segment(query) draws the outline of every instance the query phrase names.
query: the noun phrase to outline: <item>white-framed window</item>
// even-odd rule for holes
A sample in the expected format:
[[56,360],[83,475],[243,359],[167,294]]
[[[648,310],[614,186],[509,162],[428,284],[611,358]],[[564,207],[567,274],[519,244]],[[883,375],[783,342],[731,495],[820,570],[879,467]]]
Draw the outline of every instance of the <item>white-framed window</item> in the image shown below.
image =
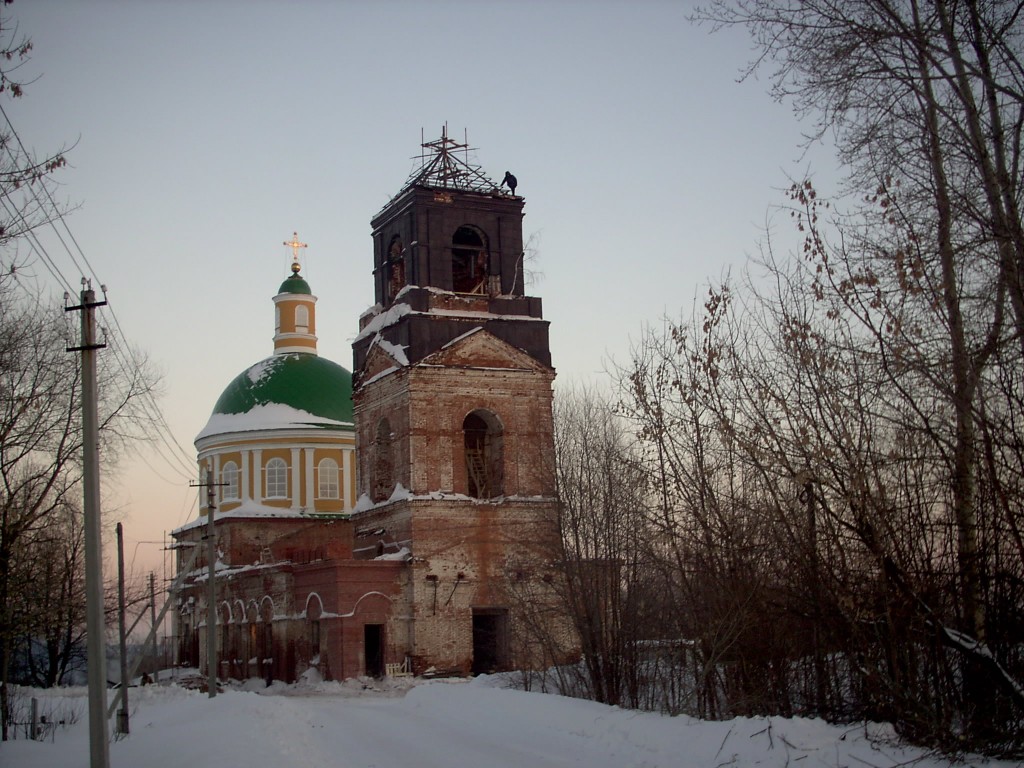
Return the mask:
[[296,332],[308,332],[309,328],[309,310],[307,306],[301,304],[296,307],[295,314],[295,327]]
[[283,459],[275,457],[267,461],[265,468],[265,476],[266,498],[288,498],[288,468],[286,463]]
[[318,465],[318,497],[322,499],[339,499],[339,468],[336,461],[329,458],[325,458],[320,461]]
[[239,472],[237,464],[230,460],[223,465],[221,478],[222,498],[225,500],[235,500],[239,498]]
[[275,331],[280,333],[281,325],[281,313],[280,306],[276,304],[275,309]]

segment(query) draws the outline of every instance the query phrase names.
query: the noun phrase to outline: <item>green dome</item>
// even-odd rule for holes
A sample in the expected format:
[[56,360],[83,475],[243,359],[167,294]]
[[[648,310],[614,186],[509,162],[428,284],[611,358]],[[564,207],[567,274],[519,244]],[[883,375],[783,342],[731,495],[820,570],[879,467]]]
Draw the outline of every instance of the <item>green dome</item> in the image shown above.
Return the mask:
[[335,363],[310,353],[288,353],[273,356],[255,364],[235,378],[225,389],[215,405],[209,422],[197,439],[223,432],[312,426],[330,429],[344,426],[350,430],[353,423],[352,374]]
[[281,285],[278,292],[280,294],[287,293],[308,295],[312,295],[311,290],[308,284],[302,277],[295,273],[284,280]]

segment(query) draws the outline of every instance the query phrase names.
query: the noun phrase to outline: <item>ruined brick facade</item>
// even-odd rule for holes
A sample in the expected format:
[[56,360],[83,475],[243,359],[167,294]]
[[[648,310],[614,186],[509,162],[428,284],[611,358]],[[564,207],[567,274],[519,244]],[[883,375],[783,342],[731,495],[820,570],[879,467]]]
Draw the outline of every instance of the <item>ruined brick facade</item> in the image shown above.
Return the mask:
[[[353,403],[357,502],[351,509],[325,515],[304,508],[262,518],[239,511],[215,522],[222,565],[218,577],[220,616],[219,668],[223,674],[293,679],[312,666],[329,679],[383,673],[393,664],[413,672],[460,674],[550,663],[573,652],[567,625],[555,609],[553,564],[557,554],[556,492],[552,416],[553,371],[540,301],[523,291],[522,198],[501,192],[469,165],[440,176],[427,164],[373,220],[375,304],[360,319],[360,330],[354,342]],[[203,560],[201,556],[181,594],[182,653],[203,666]],[[563,638],[560,647],[541,653],[524,625],[524,614],[547,615],[549,635]],[[199,544],[205,526],[202,519],[176,532],[178,542]],[[429,144],[445,162],[453,142]]]

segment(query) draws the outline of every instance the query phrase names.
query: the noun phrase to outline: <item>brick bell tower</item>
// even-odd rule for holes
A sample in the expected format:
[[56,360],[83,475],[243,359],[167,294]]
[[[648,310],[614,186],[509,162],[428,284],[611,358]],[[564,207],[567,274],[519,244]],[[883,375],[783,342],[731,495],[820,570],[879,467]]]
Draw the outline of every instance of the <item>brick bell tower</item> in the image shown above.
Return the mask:
[[526,612],[551,602],[553,577],[550,570],[557,540],[552,407],[553,370],[540,298],[525,296],[523,273],[523,198],[494,183],[468,160],[468,147],[449,138],[444,130],[439,140],[422,144],[421,164],[397,195],[373,219],[375,305],[360,317],[360,331],[354,342],[354,406],[358,468],[357,536],[378,552],[409,550],[408,582],[403,589],[407,605],[393,606],[383,642],[388,657],[400,656],[403,648],[417,673],[429,668],[464,673],[551,663],[537,653],[525,630]]

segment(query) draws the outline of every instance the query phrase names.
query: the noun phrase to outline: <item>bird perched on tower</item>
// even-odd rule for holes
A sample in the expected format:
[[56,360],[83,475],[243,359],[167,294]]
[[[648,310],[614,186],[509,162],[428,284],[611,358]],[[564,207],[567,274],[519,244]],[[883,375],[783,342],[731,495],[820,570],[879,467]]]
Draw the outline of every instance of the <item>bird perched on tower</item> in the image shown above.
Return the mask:
[[508,171],[506,171],[500,186],[507,185],[509,188],[512,195],[515,195],[517,184],[517,180],[515,176]]

